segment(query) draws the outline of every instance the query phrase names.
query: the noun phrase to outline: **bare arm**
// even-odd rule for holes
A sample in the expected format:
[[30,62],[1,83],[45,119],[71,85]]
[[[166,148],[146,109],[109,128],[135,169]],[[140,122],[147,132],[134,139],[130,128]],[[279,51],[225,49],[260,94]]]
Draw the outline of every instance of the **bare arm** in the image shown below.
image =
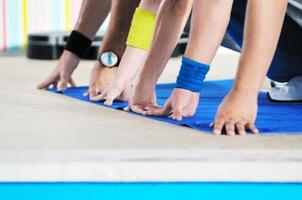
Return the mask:
[[257,113],[257,97],[275,52],[287,6],[287,0],[249,0],[247,7],[244,35],[243,48],[240,59],[239,66],[234,85],[232,89],[222,102],[217,111],[214,127],[214,133],[219,135],[224,127],[228,135],[235,135],[236,132],[241,135],[245,134],[247,129],[254,133],[258,133],[258,129],[254,126]]
[[[110,10],[110,5],[111,0],[84,0],[82,3],[80,13],[75,26],[74,30],[76,30],[88,37],[88,38],[93,39],[97,31],[107,16]],[[68,81],[72,86],[76,86],[71,76],[73,72],[76,69],[81,59],[74,54],[66,50],[65,49],[56,67],[46,79],[37,86],[37,88],[41,89],[49,87],[51,85],[58,86],[58,89],[61,90],[65,89],[67,87]]]
[[239,67],[236,78],[234,89],[243,90],[258,93],[262,85],[276,49],[277,44],[280,34],[287,5],[287,0],[250,0],[247,6],[247,10],[245,26],[243,48],[242,53],[240,58]]
[[[139,4],[141,0],[112,0],[111,11],[111,16],[108,29],[105,35],[104,39],[100,48],[99,49],[100,54],[105,51],[112,51],[116,53],[120,58],[122,57],[126,48],[126,42],[132,19],[135,9]],[[115,75],[117,68],[104,68],[100,62],[96,61],[92,70],[91,73],[89,88],[89,96],[93,97],[102,92],[108,85]]]
[[186,57],[205,64],[210,64],[212,61],[221,43],[227,27],[229,20],[232,7],[233,0],[199,0],[194,2],[192,14],[192,19],[189,40],[185,55]]
[[[195,0],[193,6],[191,25],[189,40],[187,48],[185,53],[185,57],[201,63],[210,65],[222,40],[229,21],[233,0]],[[169,99],[164,105],[163,109],[153,109],[146,114],[163,116],[171,114],[172,119],[178,120],[182,120],[183,117],[189,117],[194,115],[199,102],[200,92],[193,92],[187,89],[175,88],[172,93]]]
[[74,30],[78,31],[91,39],[93,39],[96,33],[108,15],[110,8],[111,4],[111,0],[84,0],[82,3],[79,16],[76,23]]
[[190,13],[193,4],[193,0],[165,0],[161,6],[158,14],[157,19],[156,26],[153,39],[149,53],[140,77],[144,80],[147,80],[149,84],[155,85],[176,45],[181,35]]
[[155,85],[176,45],[178,40],[180,37],[182,32],[191,10],[193,2],[193,0],[165,0],[161,5],[158,14],[153,39],[151,44],[151,48],[143,68],[138,78],[137,83],[136,82],[133,94],[130,100],[130,108],[135,112],[142,114],[146,114],[146,108],[157,108],[156,102],[155,91]]
[[[109,86],[99,95],[90,99],[96,101],[103,100],[107,100],[103,103],[106,105],[111,105],[115,99],[126,101],[129,99],[131,91],[131,86],[133,82],[136,75],[140,70],[144,64],[146,60],[148,54],[148,50],[138,48],[133,46],[127,46],[124,54],[122,58],[116,74],[113,80],[111,81]],[[153,13],[157,13],[159,7],[162,0],[142,0],[139,7],[149,11]]]

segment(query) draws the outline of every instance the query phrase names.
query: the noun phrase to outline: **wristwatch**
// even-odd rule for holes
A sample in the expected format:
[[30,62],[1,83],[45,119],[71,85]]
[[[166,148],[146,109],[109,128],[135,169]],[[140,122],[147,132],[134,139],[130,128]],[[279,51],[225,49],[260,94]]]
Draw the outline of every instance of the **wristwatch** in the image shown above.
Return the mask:
[[106,51],[102,53],[99,53],[97,59],[102,65],[103,66],[107,68],[109,68],[118,67],[120,60],[117,54],[112,51]]

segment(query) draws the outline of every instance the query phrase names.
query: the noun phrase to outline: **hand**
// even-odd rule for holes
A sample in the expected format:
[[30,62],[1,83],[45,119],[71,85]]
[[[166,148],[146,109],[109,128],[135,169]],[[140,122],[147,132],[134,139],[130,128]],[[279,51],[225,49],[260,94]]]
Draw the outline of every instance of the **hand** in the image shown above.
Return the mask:
[[198,93],[192,92],[188,90],[177,88],[175,88],[172,94],[168,100],[165,104],[163,108],[157,109],[152,109],[147,111],[146,113],[147,115],[162,116],[169,116],[175,120],[180,121],[181,121],[183,117],[190,117],[194,116],[195,113],[199,102],[199,98],[200,94]]
[[131,94],[131,90],[132,86],[131,82],[123,83],[125,82],[119,81],[121,80],[117,78],[113,80],[112,80],[109,85],[101,94],[90,98],[93,101],[98,101],[105,100],[104,105],[110,106],[112,105],[114,100],[127,101],[129,100]]
[[71,76],[73,72],[79,64],[80,60],[76,55],[70,52],[65,50],[60,58],[58,63],[57,65],[50,75],[42,82],[36,87],[39,89],[43,89],[47,88],[52,85],[58,89],[60,91],[66,89],[68,82],[71,86],[75,87],[75,83],[73,80]]
[[255,125],[254,125],[257,113],[257,93],[250,93],[232,90],[224,99],[218,108],[213,126],[214,126],[214,135],[221,135],[223,129],[225,129],[227,135],[235,135],[236,133],[240,135],[245,135],[247,130],[248,130],[255,134],[259,132]]
[[104,90],[109,84],[111,80],[113,80],[114,77],[116,73],[117,69],[116,67],[112,68],[106,68],[100,65],[99,61],[96,61],[92,70],[91,73],[89,85],[89,90],[87,95],[91,98],[96,96],[104,91]]
[[135,78],[138,74],[139,69],[143,66],[148,52],[143,50],[128,46],[122,58],[114,79],[110,83],[108,87],[105,88],[101,94],[91,98],[91,100],[96,101],[105,100],[104,105],[111,105],[115,99],[123,101],[129,100],[131,92],[132,84]]
[[141,114],[146,115],[146,112],[151,109],[157,109],[161,107],[157,105],[156,100],[155,85],[148,85],[144,86],[143,84],[137,84],[130,99],[129,104],[130,109],[134,112]]

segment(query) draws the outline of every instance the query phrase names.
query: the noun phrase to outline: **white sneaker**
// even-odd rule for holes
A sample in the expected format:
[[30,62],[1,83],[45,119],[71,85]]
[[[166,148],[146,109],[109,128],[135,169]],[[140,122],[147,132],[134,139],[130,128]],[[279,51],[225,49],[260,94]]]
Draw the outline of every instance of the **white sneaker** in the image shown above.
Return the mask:
[[276,101],[284,101],[291,102],[302,101],[302,76],[299,76],[292,78],[290,81],[283,86],[270,88],[270,89],[268,92],[268,96],[271,100]]

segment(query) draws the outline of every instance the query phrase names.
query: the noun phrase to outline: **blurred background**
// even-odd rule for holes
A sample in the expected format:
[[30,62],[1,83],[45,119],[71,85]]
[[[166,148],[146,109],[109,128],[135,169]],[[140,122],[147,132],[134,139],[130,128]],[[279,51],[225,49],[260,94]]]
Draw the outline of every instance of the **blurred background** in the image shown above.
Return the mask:
[[[55,32],[68,32],[74,27],[80,8],[82,0],[0,0],[0,53],[8,53],[19,52],[27,46],[27,35],[32,33]],[[108,23],[108,19],[106,22],[99,32],[104,32]]]

